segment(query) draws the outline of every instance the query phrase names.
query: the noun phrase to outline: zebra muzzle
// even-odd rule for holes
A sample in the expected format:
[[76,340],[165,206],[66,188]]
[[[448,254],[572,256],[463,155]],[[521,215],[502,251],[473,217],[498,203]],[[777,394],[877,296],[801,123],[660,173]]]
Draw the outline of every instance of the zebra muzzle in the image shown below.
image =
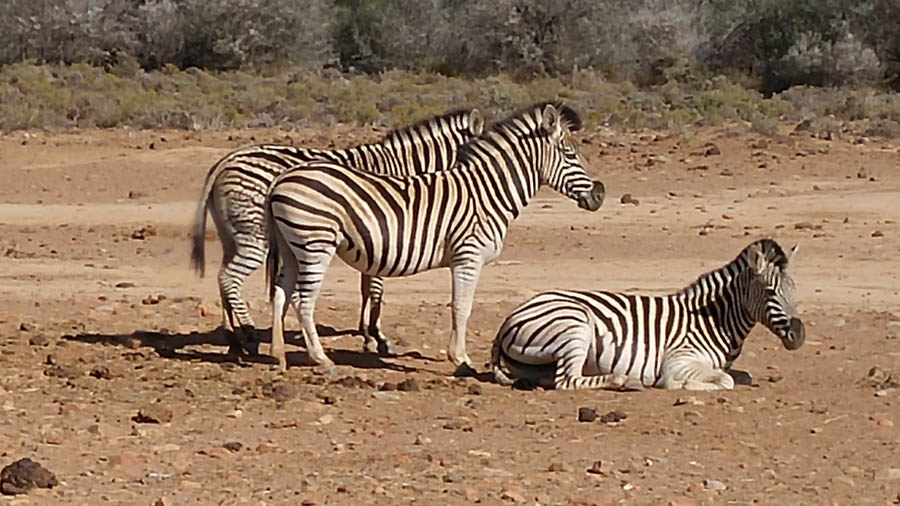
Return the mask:
[[594,181],[591,190],[587,192],[577,199],[579,208],[594,211],[598,210],[602,205],[605,198],[605,187],[603,183],[599,181]]
[[789,350],[795,350],[801,347],[805,340],[805,327],[802,321],[798,318],[791,318],[787,335],[782,339],[784,347]]

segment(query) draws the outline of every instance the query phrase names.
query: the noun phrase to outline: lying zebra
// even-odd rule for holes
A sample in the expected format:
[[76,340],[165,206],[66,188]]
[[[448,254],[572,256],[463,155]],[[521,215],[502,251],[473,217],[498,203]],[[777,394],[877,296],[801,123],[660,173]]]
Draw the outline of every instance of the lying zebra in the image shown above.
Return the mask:
[[[508,385],[518,379],[558,389],[602,388],[613,389],[637,389],[652,386],[670,389],[706,390],[733,389],[736,379],[749,383],[749,373],[730,369],[752,327],[759,321],[780,338],[786,350],[797,350],[805,340],[804,324],[795,315],[794,284],[787,271],[788,263],[798,246],[786,254],[774,240],[762,239],[749,245],[730,263],[706,274],[679,292],[665,296],[645,296],[597,291],[550,291],[538,295],[519,307],[504,321],[493,343],[491,359],[496,382]],[[502,369],[504,362],[513,379]]]

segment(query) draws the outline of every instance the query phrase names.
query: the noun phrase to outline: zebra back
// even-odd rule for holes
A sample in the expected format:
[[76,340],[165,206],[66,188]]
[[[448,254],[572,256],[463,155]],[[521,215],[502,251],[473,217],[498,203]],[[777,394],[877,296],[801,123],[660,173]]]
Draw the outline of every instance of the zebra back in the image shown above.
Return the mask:
[[[240,216],[248,221],[247,227],[256,232],[258,243],[263,244],[263,204],[265,195],[273,180],[288,168],[312,161],[327,161],[374,173],[406,176],[448,169],[456,163],[459,148],[470,139],[482,134],[485,120],[478,109],[460,109],[393,130],[374,143],[344,149],[332,150],[298,147],[286,145],[255,145],[237,149],[223,157],[208,171],[195,215],[192,237],[191,266],[202,277],[205,272],[205,250],[206,213],[213,195],[243,195],[239,202],[233,199],[228,202],[233,208],[220,210],[219,222],[230,225],[233,236],[235,224],[228,217]],[[237,208],[252,202],[252,208]]]

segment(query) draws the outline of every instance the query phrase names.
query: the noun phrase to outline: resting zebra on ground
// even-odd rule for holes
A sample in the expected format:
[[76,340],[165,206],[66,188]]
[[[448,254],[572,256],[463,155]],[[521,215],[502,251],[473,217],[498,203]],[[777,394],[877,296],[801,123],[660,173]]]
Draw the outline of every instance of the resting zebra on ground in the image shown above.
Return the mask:
[[[218,281],[223,310],[223,326],[234,330],[229,353],[241,353],[244,347],[255,355],[257,346],[252,318],[242,295],[242,287],[246,278],[263,264],[266,252],[264,224],[264,207],[265,195],[275,177],[291,167],[314,160],[328,161],[373,173],[400,176],[432,172],[447,169],[455,163],[459,146],[483,132],[484,119],[477,109],[452,112],[392,131],[376,143],[340,150],[309,149],[282,145],[260,145],[243,148],[226,155],[211,168],[206,178],[202,197],[198,206],[192,236],[191,264],[202,277],[204,270],[204,242],[207,208],[212,214],[223,249],[223,260],[218,276]],[[380,322],[383,280],[362,274],[361,279],[362,303],[359,328],[365,339],[365,349],[374,352],[393,353],[391,342],[380,331]]]
[[[774,240],[762,239],[749,245],[730,263],[706,274],[679,292],[666,296],[645,296],[597,291],[552,291],[539,294],[519,307],[504,321],[493,343],[491,360],[496,382],[509,385],[517,379],[559,389],[599,388],[630,389],[653,386],[669,389],[709,390],[732,389],[736,379],[749,383],[750,377],[746,372],[729,369],[740,353],[745,339],[754,325],[759,322],[780,338],[786,350],[795,350],[803,344],[806,335],[802,321],[795,316],[794,284],[787,271],[788,262],[798,247],[786,254]],[[502,370],[505,363],[512,377]]]
[[602,205],[604,186],[585,175],[585,163],[570,132],[580,128],[580,118],[570,107],[546,103],[531,106],[490,127],[480,136],[461,148],[457,165],[451,170],[406,178],[386,177],[350,170],[335,164],[314,162],[278,176],[267,197],[268,273],[273,312],[272,351],[283,371],[286,367],[282,324],[287,307],[285,297],[297,286],[300,292],[297,308],[311,358],[326,370],[333,371],[333,364],[321,348],[313,319],[314,306],[327,268],[335,254],[359,271],[372,276],[404,276],[441,267],[451,268],[453,323],[448,357],[461,374],[473,371],[465,347],[466,328],[481,267],[498,256],[509,227],[541,185],[548,185],[577,202],[579,207],[594,211]]

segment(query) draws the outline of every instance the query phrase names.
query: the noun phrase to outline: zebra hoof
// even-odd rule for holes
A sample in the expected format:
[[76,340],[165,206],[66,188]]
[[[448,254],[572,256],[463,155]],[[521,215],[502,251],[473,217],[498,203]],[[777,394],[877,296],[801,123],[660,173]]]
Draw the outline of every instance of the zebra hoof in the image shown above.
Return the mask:
[[464,362],[459,365],[456,369],[453,374],[454,377],[473,377],[477,374],[477,370],[476,370],[469,364]]
[[336,376],[338,372],[335,365],[331,364],[326,366],[319,366],[316,372],[324,376]]
[[644,385],[640,380],[633,378],[628,378],[624,383],[619,389],[619,391],[627,392],[632,391],[640,391],[644,390]]
[[386,357],[394,357],[397,355],[394,344],[388,340],[384,340],[378,344],[377,348],[377,352],[379,356]]
[[255,357],[259,356],[259,341],[254,340],[243,343],[241,347],[244,352],[251,357]]

